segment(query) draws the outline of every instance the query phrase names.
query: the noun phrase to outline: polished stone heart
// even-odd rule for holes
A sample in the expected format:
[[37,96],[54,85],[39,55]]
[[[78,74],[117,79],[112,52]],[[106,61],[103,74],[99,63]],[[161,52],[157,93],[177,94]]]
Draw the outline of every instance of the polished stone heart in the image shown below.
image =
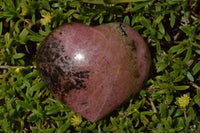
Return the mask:
[[39,49],[36,58],[37,68],[42,79],[54,96],[56,98],[73,110],[92,122],[95,122],[102,118],[112,111],[130,97],[130,95],[138,92],[147,76],[150,68],[150,56],[149,51],[144,41],[139,34],[130,27],[122,23],[111,23],[94,27],[90,27],[82,24],[72,24],[61,26],[54,31],[44,40]]

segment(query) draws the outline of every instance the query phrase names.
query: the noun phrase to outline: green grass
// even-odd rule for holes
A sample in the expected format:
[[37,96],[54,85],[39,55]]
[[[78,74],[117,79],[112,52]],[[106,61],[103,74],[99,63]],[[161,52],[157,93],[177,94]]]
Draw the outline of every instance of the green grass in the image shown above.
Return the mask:
[[[151,0],[128,3],[106,4],[98,4],[84,3],[77,0],[0,0],[0,100],[0,132],[11,133],[32,132],[36,133],[40,132],[49,133],[54,132],[58,133],[79,132],[105,133],[109,132],[122,133],[150,132],[155,133],[173,133],[177,132],[188,133],[196,133],[200,132],[200,58],[200,2],[197,0]],[[77,114],[72,111],[53,97],[44,85],[35,68],[35,55],[38,48],[44,38],[55,28],[66,23],[73,23],[77,22],[92,26],[116,21],[125,23],[131,26],[143,36],[149,47],[152,55],[152,69],[149,78],[140,92],[123,105],[106,117],[96,123],[92,123],[82,118],[82,122],[78,125],[72,125],[72,117]],[[186,93],[190,98],[189,104],[183,107],[177,101]],[[46,24],[42,21],[49,12],[49,22],[47,17]]]

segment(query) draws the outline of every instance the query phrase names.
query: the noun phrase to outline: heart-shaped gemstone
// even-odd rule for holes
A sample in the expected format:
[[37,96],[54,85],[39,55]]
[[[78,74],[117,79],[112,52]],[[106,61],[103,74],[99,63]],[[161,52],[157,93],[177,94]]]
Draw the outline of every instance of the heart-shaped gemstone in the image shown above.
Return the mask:
[[149,51],[144,41],[139,34],[130,27],[122,23],[111,23],[94,27],[90,27],[82,24],[72,24],[61,26],[54,31],[44,40],[39,49],[36,58],[37,68],[42,79],[53,95],[56,98],[73,110],[92,122],[95,122],[102,118],[112,111],[130,97],[130,95],[138,92],[147,76],[150,68],[150,56]]

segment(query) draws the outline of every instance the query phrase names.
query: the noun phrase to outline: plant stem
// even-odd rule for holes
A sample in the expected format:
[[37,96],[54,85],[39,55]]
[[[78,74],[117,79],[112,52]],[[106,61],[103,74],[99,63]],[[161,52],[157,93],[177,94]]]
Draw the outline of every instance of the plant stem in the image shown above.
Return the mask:
[[[0,65],[0,69],[4,69],[13,68],[13,69],[20,68],[25,68],[25,66],[12,66],[6,65],[2,65],[1,67]],[[31,68],[36,68],[36,66],[31,66]]]
[[149,98],[152,108],[152,109],[154,113],[157,113],[157,110],[151,98]]
[[189,83],[195,88],[200,90],[200,87],[196,84],[192,82]]
[[[137,2],[144,1],[148,1],[146,0],[111,0],[109,1],[111,4],[124,3]],[[103,1],[105,0],[83,0],[81,1],[85,3],[98,4],[107,4]]]
[[186,110],[184,110],[184,115],[185,119],[187,119]]

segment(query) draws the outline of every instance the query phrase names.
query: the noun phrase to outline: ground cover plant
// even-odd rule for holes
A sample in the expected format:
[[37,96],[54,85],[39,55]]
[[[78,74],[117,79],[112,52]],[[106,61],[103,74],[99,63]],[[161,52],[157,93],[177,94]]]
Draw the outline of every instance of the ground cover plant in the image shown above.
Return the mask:
[[[25,132],[40,132],[49,133],[54,132],[58,133],[77,132],[92,132],[96,133],[113,132],[123,132],[127,133],[142,132],[164,133],[187,132],[196,133],[200,132],[200,65],[200,2],[197,0],[141,0],[137,2],[129,1],[123,1],[105,0],[104,2],[99,0],[93,1],[85,0],[81,1],[75,0],[0,0],[0,101],[0,132],[14,132],[18,133]],[[35,67],[35,57],[37,49],[43,40],[52,30],[61,25],[68,23],[81,23],[93,26],[103,24],[109,22],[123,22],[131,26],[143,36],[150,49],[152,57],[152,66],[150,75],[142,90],[136,95],[131,97],[128,101],[105,118],[95,123],[91,123],[72,111],[53,97],[42,82]]]

